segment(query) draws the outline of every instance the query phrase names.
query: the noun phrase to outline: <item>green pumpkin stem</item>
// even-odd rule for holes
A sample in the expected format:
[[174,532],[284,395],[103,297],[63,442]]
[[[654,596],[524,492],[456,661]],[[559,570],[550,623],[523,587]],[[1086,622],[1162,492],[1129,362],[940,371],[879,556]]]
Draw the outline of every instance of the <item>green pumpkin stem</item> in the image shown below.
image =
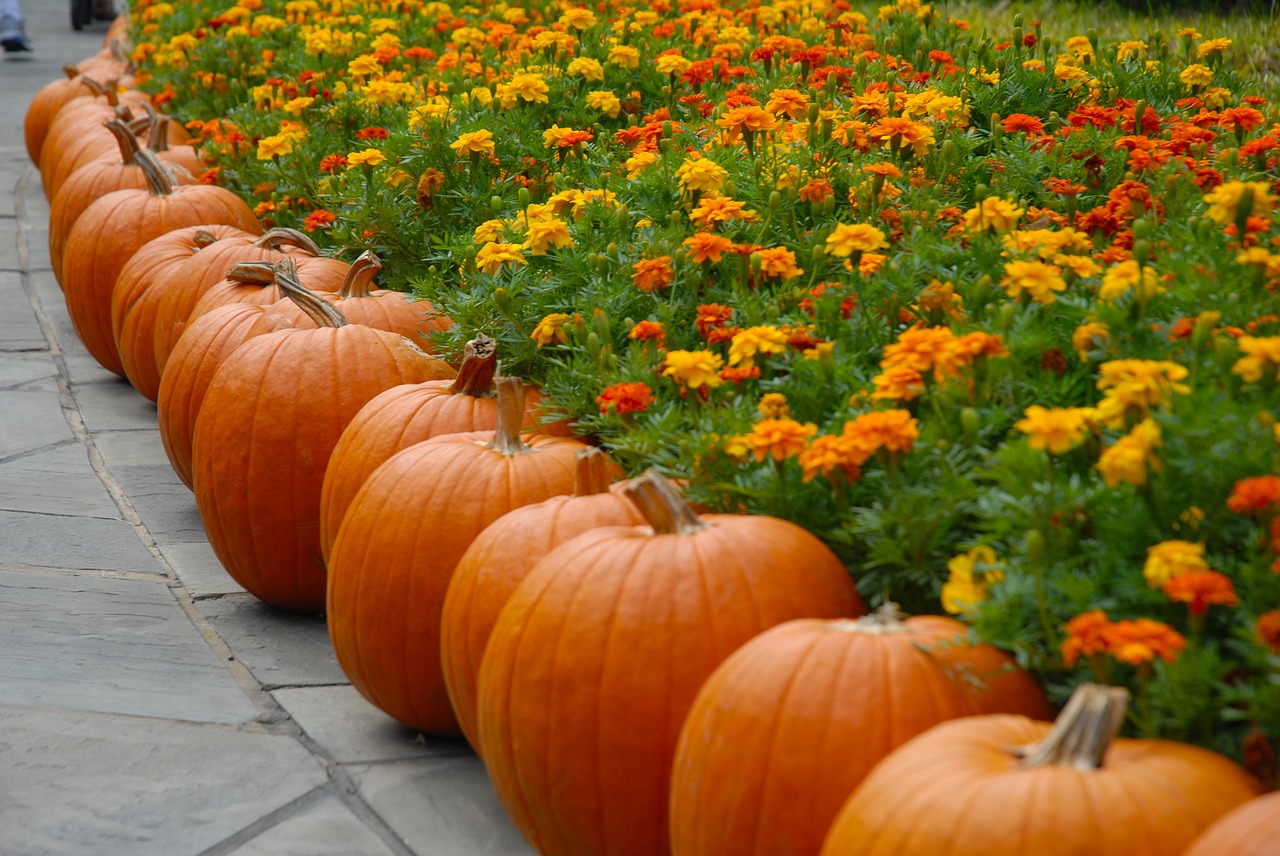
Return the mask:
[[496,373],[498,360],[497,341],[482,333],[478,333],[475,338],[466,343],[457,377],[449,390],[451,394],[462,394],[474,397],[492,397],[494,393],[494,377]]
[[135,155],[135,163],[142,169],[147,181],[149,191],[152,196],[161,197],[167,196],[173,193],[176,187],[175,181],[160,159],[152,152],[142,147]]
[[578,451],[575,457],[575,483],[574,496],[587,496],[605,493],[613,482],[611,460],[608,455],[598,448],[589,446]]
[[296,263],[291,259],[287,258],[274,263],[276,286],[284,296],[292,300],[320,328],[340,328],[346,326],[351,322],[335,307],[326,302],[302,285],[298,277]]
[[656,470],[651,468],[624,488],[624,492],[638,507],[656,534],[691,535],[711,525],[700,518],[688,505],[673,484]]
[[126,122],[116,118],[104,122],[104,126],[114,136],[119,146],[122,163],[126,165],[131,165],[135,163],[137,153],[141,147],[136,136]]
[[281,227],[275,227],[267,231],[253,242],[254,247],[283,253],[283,247],[290,246],[300,250],[308,256],[318,257],[322,252],[318,245],[304,233],[291,228]]
[[374,288],[372,284],[373,278],[382,270],[382,264],[378,256],[371,251],[364,251],[352,264],[345,276],[341,287],[338,293],[340,298],[345,299],[370,297]]
[[1019,750],[1022,766],[1040,766],[1050,764],[1072,766],[1081,770],[1094,770],[1102,767],[1105,754],[1122,727],[1126,716],[1129,694],[1126,689],[1095,684],[1082,684],[1073,694],[1057,718],[1050,733],[1039,743]]
[[497,402],[497,424],[493,438],[486,446],[506,456],[513,456],[534,451],[521,439],[520,432],[524,419],[525,405],[525,393],[523,383],[516,377],[500,377],[495,379]]

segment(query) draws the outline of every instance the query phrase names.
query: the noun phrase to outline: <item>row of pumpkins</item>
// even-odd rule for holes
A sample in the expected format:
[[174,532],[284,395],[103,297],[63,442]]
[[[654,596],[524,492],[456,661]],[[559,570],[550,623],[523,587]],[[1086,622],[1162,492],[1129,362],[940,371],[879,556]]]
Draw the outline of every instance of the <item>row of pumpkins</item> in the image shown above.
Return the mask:
[[547,418],[539,391],[497,373],[495,341],[477,333],[456,368],[429,353],[429,333],[451,323],[424,302],[373,287],[380,262],[367,252],[350,265],[326,256],[302,233],[261,227],[243,200],[223,188],[194,182],[203,167],[179,125],[158,114],[130,84],[125,65],[109,47],[36,95],[26,119],[26,140],[51,202],[50,255],[76,329],[93,357],[156,402],[164,450],[195,497],[212,546],[232,578],[257,597],[284,610],[326,613],[338,661],[364,697],[401,722],[426,732],[465,735],[485,761],[496,792],[522,833],[544,854],[1156,854],[1280,853],[1280,793],[1258,798],[1259,785],[1228,759],[1178,743],[1115,738],[1125,718],[1125,691],[1086,685],[1068,703],[1056,722],[1036,682],[995,649],[966,641],[964,625],[938,616],[903,618],[889,605],[868,616],[843,565],[821,542],[794,524],[762,516],[700,514],[657,472],[621,483],[608,457]]

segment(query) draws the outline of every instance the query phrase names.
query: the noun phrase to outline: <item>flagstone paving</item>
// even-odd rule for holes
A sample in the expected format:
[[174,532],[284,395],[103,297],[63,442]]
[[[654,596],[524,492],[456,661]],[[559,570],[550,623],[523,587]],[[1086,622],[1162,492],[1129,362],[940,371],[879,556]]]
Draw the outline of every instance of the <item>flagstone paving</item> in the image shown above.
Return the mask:
[[0,854],[85,854],[89,856],[472,856],[532,853],[502,813],[479,761],[463,741],[418,735],[375,710],[347,683],[332,653],[322,616],[291,616],[257,602],[223,572],[204,536],[192,495],[171,472],[158,437],[155,406],[95,362],[77,341],[46,254],[48,206],[23,144],[22,119],[32,95],[70,63],[97,52],[106,24],[72,32],[64,2],[24,3],[35,55],[0,59],[0,330]]

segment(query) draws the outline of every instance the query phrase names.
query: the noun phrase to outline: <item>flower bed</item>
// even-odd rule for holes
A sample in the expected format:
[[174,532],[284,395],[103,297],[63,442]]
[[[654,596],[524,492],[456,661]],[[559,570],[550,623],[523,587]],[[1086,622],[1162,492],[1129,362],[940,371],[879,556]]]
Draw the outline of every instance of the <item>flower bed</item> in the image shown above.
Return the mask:
[[297,226],[340,253],[378,252],[391,285],[421,293],[456,322],[438,341],[451,354],[479,329],[498,339],[505,371],[542,383],[558,407],[632,472],[651,465],[688,480],[692,497],[714,510],[745,510],[793,519],[837,549],[869,603],[893,598],[910,612],[951,612],[1030,668],[1058,701],[1087,678],[1133,689],[1132,731],[1201,743],[1242,759],[1263,775],[1280,731],[1279,321],[1274,292],[1280,285],[1280,117],[1232,60],[1232,41],[1188,28],[1160,39],[1058,33],[1015,17],[988,35],[915,0],[885,6],[815,3],[492,4],[243,0],[235,6],[134,2],[135,55],[150,90],[200,138],[216,164],[205,177],[240,191],[268,225]]

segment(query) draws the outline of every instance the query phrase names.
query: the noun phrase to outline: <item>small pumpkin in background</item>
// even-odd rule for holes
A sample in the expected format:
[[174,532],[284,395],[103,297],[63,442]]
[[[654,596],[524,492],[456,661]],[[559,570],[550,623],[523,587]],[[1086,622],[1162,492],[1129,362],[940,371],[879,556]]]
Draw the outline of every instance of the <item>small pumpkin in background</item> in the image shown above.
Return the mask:
[[702,684],[723,660],[750,638],[779,623],[802,617],[832,618],[862,614],[863,606],[844,564],[818,539],[795,524],[761,515],[696,515],[667,480],[651,470],[625,488],[650,523],[648,527],[604,527],[585,532],[548,552],[519,584],[499,616],[483,656],[478,683],[479,742],[494,788],[515,824],[543,856],[581,856],[585,854],[668,854],[668,811],[672,765],[680,728]]
[[40,169],[42,185],[48,200],[53,201],[64,182],[78,169],[97,159],[111,156],[118,150],[114,136],[103,127],[107,121],[117,118],[127,121],[137,134],[145,135],[150,124],[146,117],[138,118],[134,111],[147,99],[143,93],[135,91],[122,94],[109,85],[103,86],[86,77],[89,86],[101,86],[102,92],[91,99],[78,99],[66,105],[51,122],[41,152]]
[[458,561],[484,529],[510,510],[574,490],[575,457],[583,442],[541,434],[520,437],[526,411],[522,382],[514,378],[497,379],[497,424],[494,430],[442,435],[410,446],[389,457],[365,480],[348,508],[329,556],[328,623],[338,661],[356,689],[377,707],[410,727],[437,734],[457,734],[459,728],[444,681],[441,654],[441,615],[446,592]]
[[365,251],[353,262],[337,292],[337,307],[354,322],[400,333],[430,353],[436,352],[431,337],[433,333],[446,330],[453,324],[448,317],[438,312],[429,301],[417,299],[411,294],[376,288],[372,280],[382,269],[381,261],[372,251]]
[[1180,853],[1213,822],[1258,794],[1259,784],[1233,762],[1208,750],[1171,741],[1115,738],[1125,719],[1128,695],[1124,689],[1085,684],[1078,689],[1053,724],[1010,715],[968,717],[941,723],[893,752],[875,768],[841,810],[824,843],[821,856],[934,856],[988,856],[995,851],[1043,856],[1162,856]]
[[318,613],[324,609],[326,574],[318,543],[319,493],[325,465],[343,429],[361,406],[380,391],[396,384],[453,376],[454,370],[400,335],[349,323],[337,310],[299,285],[293,261],[276,262],[276,285],[308,311],[317,326],[310,329],[287,329],[249,339],[221,364],[213,378],[196,422],[192,453],[195,498],[212,547],[228,573],[254,596],[286,610]]
[[1002,712],[1048,720],[1052,711],[1036,682],[996,648],[966,642],[967,628],[957,620],[936,616],[903,617],[892,603],[872,615],[856,619],[791,621],[760,634],[731,655],[703,685],[683,726],[675,758],[670,815],[673,855],[692,856],[732,853],[742,856],[818,856],[826,832],[844,803],[875,765],[901,744],[941,722],[963,716]]
[[39,166],[41,150],[51,121],[66,104],[77,98],[91,98],[97,94],[75,66],[64,65],[62,70],[67,77],[46,83],[31,100],[24,117],[24,141],[28,155],[33,164]]
[[640,526],[646,521],[636,506],[621,492],[626,483],[613,483],[618,470],[603,451],[590,447],[578,451],[573,494],[552,497],[539,503],[516,508],[496,520],[477,537],[460,560],[449,585],[444,602],[441,629],[444,678],[463,733],[474,746],[479,746],[476,722],[476,685],[484,650],[501,610],[522,580],[543,556],[560,544],[584,532],[604,526]]
[[1274,856],[1280,846],[1280,792],[1273,792],[1263,796],[1256,797],[1221,817],[1199,836],[1182,856]]
[[[422,441],[447,434],[476,431],[491,431],[496,429],[499,411],[493,383],[499,356],[496,341],[482,333],[466,344],[456,379],[395,387],[376,396],[354,417],[335,449],[326,472],[321,501],[321,542],[326,558],[331,554],[332,546],[350,504],[369,475],[394,454]],[[525,430],[537,430],[544,398],[536,388],[524,385],[526,411],[520,427]],[[563,433],[543,429],[539,433]]]

